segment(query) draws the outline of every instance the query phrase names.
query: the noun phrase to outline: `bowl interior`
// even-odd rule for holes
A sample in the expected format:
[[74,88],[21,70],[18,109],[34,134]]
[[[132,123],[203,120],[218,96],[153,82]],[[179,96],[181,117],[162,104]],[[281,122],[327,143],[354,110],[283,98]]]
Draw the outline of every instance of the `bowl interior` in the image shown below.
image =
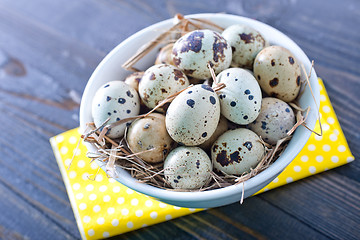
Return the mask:
[[[200,192],[172,192],[140,183],[124,170],[118,168],[119,177],[116,180],[129,187],[137,191],[171,204],[187,207],[215,207],[232,203],[240,200],[243,187],[245,192],[245,197],[250,196],[264,187],[274,179],[295,157],[300,151],[307,141],[311,133],[301,125],[295,132],[292,139],[283,153],[270,167],[254,177],[248,180],[243,184],[235,185],[219,189]],[[88,122],[92,122],[91,109],[92,100],[95,93],[100,86],[109,81],[118,80],[123,80],[130,72],[120,67],[131,56],[144,44],[150,41],[162,32],[170,28],[173,24],[173,19],[169,19],[153,25],[142,30],[136,33],[121,43],[116,47],[103,59],[94,72],[88,82],[83,94],[80,109],[80,128],[83,133]],[[299,61],[304,64],[306,71],[309,72],[311,67],[311,63],[305,54],[295,42],[279,31],[266,24],[251,19],[233,15],[223,14],[196,14],[185,16],[187,18],[197,18],[209,20],[223,27],[225,27],[235,24],[245,24],[251,26],[260,32],[269,41],[271,45],[280,45],[290,50]],[[308,86],[299,100],[300,106],[304,108],[310,107],[310,112],[306,122],[309,127],[313,129],[317,119],[317,106],[319,106],[319,87],[316,74],[314,70],[312,70],[310,81],[316,102],[314,100]],[[137,63],[136,68],[144,70],[154,64],[155,59],[159,46],[148,54]],[[88,150],[93,152],[97,151],[92,144],[86,143]]]

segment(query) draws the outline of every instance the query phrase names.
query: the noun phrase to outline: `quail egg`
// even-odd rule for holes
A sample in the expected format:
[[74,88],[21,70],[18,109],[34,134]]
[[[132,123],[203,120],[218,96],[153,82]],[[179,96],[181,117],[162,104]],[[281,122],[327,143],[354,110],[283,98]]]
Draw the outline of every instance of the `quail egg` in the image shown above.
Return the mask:
[[221,72],[217,77],[217,81],[220,83],[224,83],[226,87],[218,91],[221,107],[221,114],[231,121],[238,124],[247,124],[255,120],[260,112],[262,97],[261,89],[258,83],[252,74],[248,71],[244,69],[238,68],[230,68]]
[[[163,100],[167,97],[189,86],[189,82],[185,74],[180,70],[176,67],[166,64],[158,64],[160,65],[155,65],[146,70],[139,84],[139,94],[142,100],[147,107],[152,108],[158,105],[159,102]],[[160,108],[158,110],[163,112],[164,110]]]
[[262,106],[258,118],[252,123],[248,125],[249,128],[263,138],[264,141],[270,144],[275,145],[277,141],[287,136],[287,132],[295,125],[295,116],[293,111],[291,107],[285,102],[279,99],[275,98],[268,97],[263,99]]
[[192,147],[182,146],[175,149],[169,153],[165,160],[164,165],[164,176],[167,181],[173,188],[178,189],[198,189],[202,187],[211,180],[212,165],[211,160],[205,152],[201,148],[197,147]]
[[145,152],[138,155],[141,159],[147,162],[152,163],[162,162],[169,152],[174,143],[174,142],[167,132],[165,125],[165,116],[161,114],[157,113],[152,113],[146,117],[136,120],[132,123],[128,129],[126,137],[127,139],[128,145],[133,153]]
[[144,72],[135,72],[126,77],[125,82],[127,84],[134,88],[137,92],[138,90],[139,82],[140,82],[142,77],[144,74]]
[[211,158],[214,165],[214,169],[221,171],[227,174],[240,175],[245,172],[249,172],[251,168],[254,168],[260,162],[263,157],[265,153],[265,149],[264,145],[260,142],[260,138],[253,131],[243,128],[239,128],[234,130],[230,130],[226,132],[217,139],[214,143],[211,150]]
[[271,46],[265,48],[259,52],[255,60],[253,69],[255,77],[256,77],[263,91],[272,97],[278,98],[286,102],[290,102],[294,100],[298,95],[300,88],[300,76],[301,74],[299,65],[296,59],[290,51],[280,46]]
[[216,74],[229,67],[232,57],[231,48],[223,37],[217,32],[209,30],[196,30],[186,34],[175,42],[172,52],[173,60],[176,66],[183,70],[186,75],[196,78],[203,79],[211,77],[211,74],[208,68],[208,63],[214,70]]
[[212,88],[207,85],[196,85],[189,88],[185,91],[181,93],[173,100],[168,109],[166,115],[166,127],[169,134],[176,142],[189,146],[193,146],[201,144],[211,137],[211,136],[215,131],[219,121],[220,115],[220,105],[218,97]]
[[253,67],[253,63],[256,56],[263,48],[269,45],[269,44],[259,32],[254,29],[250,27],[245,25],[238,24],[236,25],[232,25],[227,28],[223,31],[222,35],[226,40],[231,47],[232,51],[232,66],[237,67],[242,67],[250,69],[254,68]]
[[159,52],[155,61],[155,65],[160,64],[165,64],[174,65],[172,57],[172,50],[174,43],[170,43],[161,48]]
[[[96,127],[100,127],[109,117],[110,119],[106,124],[110,124],[125,118],[133,117],[139,114],[140,108],[140,100],[138,94],[135,89],[128,85],[122,81],[112,81],[105,84],[99,88],[94,96],[92,103],[92,116]],[[118,138],[123,136],[125,131],[126,125],[130,124],[130,122],[119,125],[113,128],[109,129],[106,135],[112,138]]]
[[205,150],[210,150],[211,147],[215,140],[222,134],[228,130],[228,122],[226,118],[222,116],[220,116],[219,122],[215,131],[211,136],[210,138],[200,145],[198,146]]

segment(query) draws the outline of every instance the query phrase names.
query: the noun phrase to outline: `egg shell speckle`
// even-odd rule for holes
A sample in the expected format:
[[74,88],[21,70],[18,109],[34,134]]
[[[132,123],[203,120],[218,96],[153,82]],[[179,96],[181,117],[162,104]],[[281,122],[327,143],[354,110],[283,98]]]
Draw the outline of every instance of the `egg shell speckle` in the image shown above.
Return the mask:
[[226,132],[217,139],[214,143],[211,150],[211,158],[214,165],[214,169],[224,172],[228,174],[240,175],[245,172],[249,172],[250,168],[254,168],[261,160],[265,153],[265,147],[260,142],[260,138],[253,131],[243,128],[238,128],[240,129],[230,130]]
[[237,25],[232,25],[227,28],[223,31],[222,36],[226,39],[232,50],[232,66],[237,67],[243,67],[247,68],[252,69],[253,67],[254,60],[257,54],[265,47],[269,45],[269,44],[259,32],[252,28],[246,25],[236,24]]
[[[92,116],[96,127],[100,127],[109,117],[110,119],[107,124],[110,124],[125,118],[133,117],[139,114],[140,108],[140,100],[138,94],[135,89],[131,87],[122,81],[112,81],[105,84],[99,88],[94,96],[92,104]],[[127,122],[115,127],[109,129],[106,135],[112,138],[118,138],[123,136],[127,125],[131,122]]]
[[253,66],[254,75],[257,79],[263,91],[267,93],[269,96],[278,98],[286,102],[290,102],[294,100],[298,95],[300,88],[300,81],[301,77],[300,67],[296,59],[290,51],[280,46],[269,46],[260,51],[257,56],[254,62],[254,68]]
[[263,140],[268,143],[274,145],[281,139],[287,137],[287,133],[295,124],[295,116],[293,111],[291,107],[285,102],[279,99],[267,97],[263,99],[261,110],[259,115],[257,119],[252,123],[248,125],[250,129],[262,137]]
[[235,123],[240,124],[247,124],[255,120],[260,112],[262,97],[261,89],[258,83],[252,74],[247,70],[239,68],[231,68],[223,71],[217,76],[217,81],[220,83],[224,83],[226,87],[218,91],[221,107],[221,113],[229,120]]
[[164,176],[167,181],[173,188],[178,189],[198,189],[200,188],[210,181],[211,174],[212,170],[212,164],[210,159],[206,153],[202,149],[198,147],[192,147],[182,146],[173,150],[166,158],[164,164]]
[[218,97],[211,87],[207,85],[196,85],[189,88],[185,91],[181,93],[173,100],[168,109],[166,115],[166,127],[169,134],[175,141],[188,146],[193,146],[201,144],[211,137],[211,135],[215,132],[220,116],[220,105]]
[[152,163],[162,162],[167,155],[174,144],[174,142],[167,132],[165,125],[165,116],[161,114],[157,113],[152,113],[146,117],[139,119],[135,120],[129,127],[126,135],[129,148],[130,148],[133,153],[137,153],[147,151],[138,155],[142,159],[147,162]]
[[231,48],[223,37],[217,32],[209,30],[197,30],[188,33],[175,42],[172,53],[174,63],[188,75],[195,78],[203,79],[211,77],[211,75],[207,65],[210,64],[216,73],[218,73],[230,66],[232,57]]
[[[185,74],[179,69],[171,65],[165,64],[158,64],[160,65],[155,65],[146,70],[139,84],[139,94],[142,100],[147,107],[152,108],[158,105],[159,102],[163,100],[167,97],[189,86],[189,82]],[[159,108],[158,111],[164,112],[164,108]]]

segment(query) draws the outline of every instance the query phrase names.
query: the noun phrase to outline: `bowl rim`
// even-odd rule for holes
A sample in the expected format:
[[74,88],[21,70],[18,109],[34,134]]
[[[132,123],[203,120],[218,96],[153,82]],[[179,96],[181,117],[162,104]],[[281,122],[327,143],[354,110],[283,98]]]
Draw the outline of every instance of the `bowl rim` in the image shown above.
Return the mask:
[[[126,172],[125,176],[120,175],[115,180],[134,190],[156,198],[161,200],[189,202],[198,201],[209,201],[234,195],[234,193],[240,194],[244,190],[245,192],[270,179],[274,179],[277,175],[281,173],[286,166],[290,164],[306,143],[312,133],[307,129],[297,141],[299,148],[295,151],[290,152],[285,150],[279,158],[265,170],[241,184],[234,185],[222,188],[204,191],[188,192],[180,192],[161,189],[144,183],[140,183]],[[80,106],[80,131],[84,132],[86,124],[85,113],[85,104],[86,100],[89,96],[90,87],[93,83],[98,72],[107,62],[114,55],[118,53],[120,49],[145,33],[157,29],[166,29],[172,26],[174,19],[171,18],[149,26],[137,32],[126,39],[119,44],[112,50],[105,57],[96,68],[92,74],[84,90]],[[280,36],[296,48],[297,57],[304,59],[303,63],[307,72],[309,72],[311,64],[309,59],[300,47],[291,39],[283,33],[276,29],[262,22],[252,19],[236,15],[220,13],[201,13],[199,14],[184,15],[185,18],[220,19],[224,18],[230,21],[245,23],[251,23],[252,26],[257,26],[262,29],[273,32]],[[316,71],[312,68],[311,76],[310,80],[316,101],[312,101],[310,105],[313,108],[319,106],[320,100],[319,86],[317,80]],[[307,125],[310,129],[314,129],[317,119],[313,117],[308,118]],[[84,143],[88,149],[94,148],[90,143]],[[126,170],[117,169],[120,173]],[[300,130],[298,128],[294,134]],[[101,168],[106,171],[104,166]],[[291,49],[292,53],[295,50]],[[304,128],[302,125],[300,128]]]

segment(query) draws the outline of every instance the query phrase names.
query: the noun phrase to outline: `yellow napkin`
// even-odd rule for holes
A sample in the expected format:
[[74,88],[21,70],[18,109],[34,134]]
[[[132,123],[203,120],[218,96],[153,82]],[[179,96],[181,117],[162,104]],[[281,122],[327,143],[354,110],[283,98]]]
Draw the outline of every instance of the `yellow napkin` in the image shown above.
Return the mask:
[[[86,156],[86,147],[81,143],[69,171],[68,167],[77,145],[80,134],[76,128],[49,139],[51,144],[64,180],[82,239],[99,239],[109,237],[192,213],[203,209],[191,209],[172,206],[153,199],[145,195],[136,192],[119,183],[112,179],[107,178],[106,174],[101,170],[95,162],[91,163]],[[323,133],[322,138],[312,134],[306,145],[299,154],[287,168],[265,188],[258,192],[259,193],[344,164],[354,160],[330,102],[322,81],[319,79],[321,90],[320,108]],[[319,125],[315,130],[319,132]]]

